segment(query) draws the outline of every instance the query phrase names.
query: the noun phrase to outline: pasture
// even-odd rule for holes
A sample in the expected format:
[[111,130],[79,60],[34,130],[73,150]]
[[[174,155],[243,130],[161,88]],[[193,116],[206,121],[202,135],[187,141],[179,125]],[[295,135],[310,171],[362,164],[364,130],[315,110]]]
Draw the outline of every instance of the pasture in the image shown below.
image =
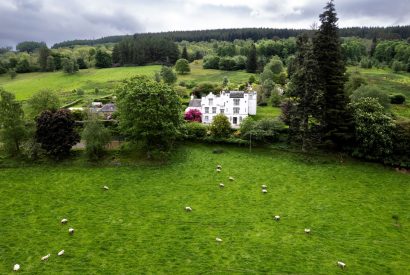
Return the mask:
[[[21,264],[21,274],[124,274],[153,273],[157,274],[240,273],[293,273],[328,274],[343,273],[335,262],[342,261],[348,265],[344,272],[355,274],[410,274],[410,177],[380,165],[345,159],[342,163],[337,155],[318,156],[297,154],[270,149],[253,149],[251,154],[247,148],[223,147],[223,154],[212,154],[214,146],[186,145],[178,150],[168,164],[158,165],[143,163],[117,156],[114,164],[109,157],[105,163],[96,166],[79,161],[56,164],[33,165],[28,167],[1,168],[0,189],[0,274],[12,274],[13,264]],[[261,184],[267,184],[268,194],[261,193]],[[41,261],[40,257],[52,253],[48,261]],[[219,174],[214,170],[217,164],[223,165]],[[74,235],[67,234],[69,226],[75,229]],[[59,224],[62,218],[69,219],[66,225]],[[281,215],[280,221],[274,221],[273,215]],[[56,253],[63,249],[66,253],[60,257]],[[192,212],[185,212],[186,205],[192,207]],[[305,228],[311,228],[310,234],[303,233]],[[104,184],[110,187],[108,191],[101,189]],[[235,177],[233,182],[228,181],[229,176]],[[221,182],[225,184],[224,188],[218,187]],[[216,242],[217,237],[223,239],[220,243]],[[391,218],[396,215],[398,222]]]

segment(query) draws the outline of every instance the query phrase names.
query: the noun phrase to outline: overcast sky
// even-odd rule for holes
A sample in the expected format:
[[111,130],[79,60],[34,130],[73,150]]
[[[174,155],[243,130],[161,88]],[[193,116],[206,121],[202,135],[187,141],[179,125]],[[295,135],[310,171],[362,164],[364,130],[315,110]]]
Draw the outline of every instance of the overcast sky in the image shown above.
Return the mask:
[[[309,28],[314,22],[318,22],[318,18],[327,0],[226,0],[222,1],[212,0],[0,0],[0,46],[13,46],[17,43],[25,40],[44,41],[50,46],[54,43],[66,40],[99,38],[105,36],[123,34],[132,34],[138,32],[153,32],[175,30],[187,30],[248,27],[297,28]],[[335,0],[336,8],[338,13],[340,27],[353,26],[377,26],[410,25],[410,0]]]

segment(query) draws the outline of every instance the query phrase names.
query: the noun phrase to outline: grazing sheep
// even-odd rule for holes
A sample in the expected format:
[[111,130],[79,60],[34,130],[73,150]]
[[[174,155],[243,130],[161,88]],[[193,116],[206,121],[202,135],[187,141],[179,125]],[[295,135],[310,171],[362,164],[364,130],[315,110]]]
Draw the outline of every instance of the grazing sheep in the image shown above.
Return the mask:
[[225,184],[221,183],[218,185],[222,188],[225,186],[223,185]]
[[18,271],[20,269],[20,265],[19,264],[15,264],[13,268],[13,271]]
[[109,190],[109,187],[107,186],[103,186],[104,191],[105,190]]
[[216,171],[216,172],[220,173],[218,172],[221,172],[221,169],[217,168]]
[[261,189],[266,189],[268,187],[265,185],[260,186],[263,188]]
[[62,225],[63,224],[65,224],[69,221],[65,218],[61,220]]
[[216,240],[218,242],[222,242],[222,239],[217,237]]
[[50,256],[50,254],[47,255],[42,257],[41,260],[43,261],[48,260],[48,259]]
[[185,210],[189,212],[192,211],[192,208],[188,206],[184,208],[186,209]]
[[340,261],[338,261],[337,264],[340,268],[344,269],[346,266],[346,264]]
[[221,165],[217,165],[217,167],[216,168],[221,170],[222,168],[222,166]]
[[304,231],[306,234],[310,234],[311,230],[306,228],[305,227]]
[[68,232],[69,230],[69,234],[73,235],[74,233],[74,229],[73,228],[69,228]]
[[279,215],[275,215],[274,218],[277,222],[278,221],[280,220],[280,216]]
[[262,193],[264,193],[264,194],[268,192],[266,189],[262,189]]
[[234,179],[231,175],[229,178],[230,181],[234,181]]
[[61,256],[63,255],[65,251],[64,250],[60,250],[62,251],[58,252],[59,253],[56,255]]

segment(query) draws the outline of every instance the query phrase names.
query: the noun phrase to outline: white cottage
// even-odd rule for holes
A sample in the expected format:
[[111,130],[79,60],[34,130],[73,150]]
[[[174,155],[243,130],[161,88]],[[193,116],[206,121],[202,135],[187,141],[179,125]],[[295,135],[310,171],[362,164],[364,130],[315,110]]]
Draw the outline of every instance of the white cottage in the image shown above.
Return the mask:
[[185,112],[187,112],[191,109],[197,109],[201,111],[202,115],[202,122],[209,125],[217,114],[223,114],[227,116],[233,128],[238,128],[242,121],[249,115],[256,115],[257,103],[257,95],[255,91],[250,91],[246,92],[240,91],[223,91],[219,94],[215,94],[211,93],[200,99],[191,98],[189,105]]

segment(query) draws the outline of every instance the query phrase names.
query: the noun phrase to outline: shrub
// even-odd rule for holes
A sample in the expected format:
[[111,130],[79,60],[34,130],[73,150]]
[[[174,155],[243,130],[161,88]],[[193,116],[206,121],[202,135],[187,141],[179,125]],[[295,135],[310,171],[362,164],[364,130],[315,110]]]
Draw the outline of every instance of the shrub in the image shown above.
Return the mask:
[[227,117],[223,114],[219,114],[214,117],[210,127],[210,131],[212,136],[218,138],[226,138],[230,136],[232,129],[231,131],[231,126],[229,121]]
[[175,73],[173,71],[171,67],[163,66],[162,66],[161,70],[160,75],[165,83],[170,84],[170,85],[175,83],[177,79],[177,77]]
[[190,68],[188,60],[184,59],[178,59],[175,65],[175,70],[180,74],[186,74],[190,72]]
[[365,98],[372,98],[376,99],[381,106],[383,106],[384,109],[388,109],[390,106],[390,99],[388,95],[377,87],[375,86],[365,85],[367,86],[361,86],[356,90],[354,91],[350,97],[352,102],[358,102],[360,99]]
[[111,138],[110,131],[103,126],[101,122],[94,118],[93,118],[85,124],[84,130],[82,134],[82,138],[86,144],[86,153],[87,157],[91,160],[97,160],[103,156],[105,152],[105,146],[110,142]]
[[221,58],[220,59],[218,68],[221,70],[230,71],[237,69],[235,68],[236,64],[235,59],[231,57],[223,57]]
[[199,139],[205,137],[207,132],[207,126],[197,122],[188,122],[190,123],[185,123],[185,134],[186,138],[195,138]]
[[402,94],[395,94],[390,96],[390,103],[393,104],[402,104],[404,103],[406,99],[404,95]]
[[203,62],[203,68],[206,69],[219,69],[219,67],[220,57],[213,55],[208,55],[204,57]]
[[393,72],[398,73],[396,72],[404,71],[406,70],[405,66],[402,62],[395,60],[392,64],[391,69],[392,67]]
[[38,115],[43,111],[48,110],[57,110],[60,106],[60,102],[59,98],[56,94],[49,90],[42,90],[33,95],[28,101],[28,107],[30,116],[33,118]]
[[196,86],[192,89],[192,91],[197,97],[201,97],[202,94],[208,94],[211,92],[215,91],[216,87],[216,85],[212,83],[206,82],[205,83],[201,83]]
[[403,121],[396,121],[396,125],[393,136],[393,151],[388,158],[385,159],[385,163],[392,165],[410,168],[410,120],[405,120]]
[[352,93],[363,85],[367,85],[367,82],[365,78],[358,72],[354,72],[349,78],[349,79],[345,86],[345,90],[348,95],[351,95]]
[[372,61],[367,57],[363,57],[360,62],[360,67],[363,68],[369,69],[372,68]]
[[253,120],[250,116],[242,122],[240,129],[240,134],[243,139],[261,142],[274,142],[279,140],[280,133],[284,128],[284,124],[274,119],[267,118],[257,121]]
[[184,119],[191,122],[202,122],[201,118],[202,114],[200,110],[196,109],[190,109],[189,111],[184,114]]

